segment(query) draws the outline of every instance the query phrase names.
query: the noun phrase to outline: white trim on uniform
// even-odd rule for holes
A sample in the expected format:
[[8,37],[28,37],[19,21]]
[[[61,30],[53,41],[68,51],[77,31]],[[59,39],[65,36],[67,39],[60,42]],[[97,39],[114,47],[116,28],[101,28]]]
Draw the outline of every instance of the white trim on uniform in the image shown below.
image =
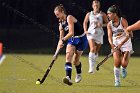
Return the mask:
[[84,33],[78,36],[73,36],[73,38],[79,38],[84,36],[86,34]]

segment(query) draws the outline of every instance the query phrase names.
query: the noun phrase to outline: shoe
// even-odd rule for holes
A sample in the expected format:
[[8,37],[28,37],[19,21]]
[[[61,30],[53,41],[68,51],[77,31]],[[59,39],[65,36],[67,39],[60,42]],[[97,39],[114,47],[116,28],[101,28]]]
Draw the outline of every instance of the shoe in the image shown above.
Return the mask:
[[94,74],[95,73],[93,65],[92,68],[90,65],[88,73]]
[[94,70],[93,69],[89,69],[88,73],[94,74]]
[[63,78],[63,82],[68,85],[69,85],[69,86],[73,84],[70,78],[68,77],[70,76],[67,76]]
[[6,57],[5,55],[1,55],[0,58],[0,64],[3,62]]
[[123,67],[122,72],[122,78],[126,78],[127,74],[126,68],[125,70]]
[[119,81],[115,81],[115,87],[119,87],[120,86],[120,82]]
[[88,73],[94,73],[94,65],[93,64],[89,64],[89,68]]
[[79,83],[82,79],[81,74],[77,74],[75,80],[76,83]]
[[94,66],[90,66],[89,69],[88,73],[94,74],[95,73],[94,68]]

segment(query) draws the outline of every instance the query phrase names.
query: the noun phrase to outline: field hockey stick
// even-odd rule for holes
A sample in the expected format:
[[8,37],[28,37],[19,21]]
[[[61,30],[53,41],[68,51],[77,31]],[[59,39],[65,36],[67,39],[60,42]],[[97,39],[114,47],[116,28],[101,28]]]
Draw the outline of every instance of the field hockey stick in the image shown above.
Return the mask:
[[40,80],[39,78],[36,83],[37,84],[42,84],[44,82],[48,75],[54,63],[55,62],[58,55],[61,49],[62,48],[58,48],[55,53],[54,55],[51,63],[47,69],[42,79]]
[[96,69],[98,71],[100,66],[104,63],[107,61],[105,60],[108,60],[113,54],[117,49],[117,47],[115,47],[114,51],[113,51],[105,57],[102,61],[97,64]]
[[[111,57],[115,51],[119,49],[119,47],[118,49],[119,45],[115,47],[113,51],[109,54],[97,65],[96,70],[98,71],[100,66],[104,63],[105,63],[107,59]],[[130,37],[126,35],[126,37],[122,43],[124,44],[124,43],[128,41]],[[125,35],[125,34],[126,33],[122,34]]]
[[113,55],[113,52],[112,52],[106,56],[101,62],[99,62],[96,68],[97,72],[98,71],[100,66],[104,63],[105,63],[107,59]]

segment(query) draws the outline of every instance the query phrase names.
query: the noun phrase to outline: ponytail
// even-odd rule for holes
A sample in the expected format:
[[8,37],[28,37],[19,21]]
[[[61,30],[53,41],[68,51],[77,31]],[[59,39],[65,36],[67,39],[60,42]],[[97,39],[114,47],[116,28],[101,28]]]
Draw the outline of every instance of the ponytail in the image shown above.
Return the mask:
[[66,14],[66,10],[63,5],[64,4],[59,4],[59,5],[55,7],[54,11],[58,11],[63,12]]

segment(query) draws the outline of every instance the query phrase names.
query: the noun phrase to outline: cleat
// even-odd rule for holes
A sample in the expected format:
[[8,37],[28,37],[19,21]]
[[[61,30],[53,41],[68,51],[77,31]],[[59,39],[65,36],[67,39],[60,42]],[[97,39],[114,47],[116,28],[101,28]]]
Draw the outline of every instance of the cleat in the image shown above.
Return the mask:
[[88,71],[88,73],[93,74],[94,74],[94,71]]
[[75,80],[76,83],[79,83],[82,79],[81,74],[77,74]]
[[67,76],[63,78],[63,82],[68,85],[69,85],[69,86],[73,84],[70,78],[68,77],[70,76]]
[[115,82],[115,87],[120,87],[120,82],[118,81]]
[[122,69],[122,78],[126,78],[127,74],[127,73],[126,69]]
[[93,67],[89,69],[88,73],[94,74],[95,72],[94,73],[94,68]]

